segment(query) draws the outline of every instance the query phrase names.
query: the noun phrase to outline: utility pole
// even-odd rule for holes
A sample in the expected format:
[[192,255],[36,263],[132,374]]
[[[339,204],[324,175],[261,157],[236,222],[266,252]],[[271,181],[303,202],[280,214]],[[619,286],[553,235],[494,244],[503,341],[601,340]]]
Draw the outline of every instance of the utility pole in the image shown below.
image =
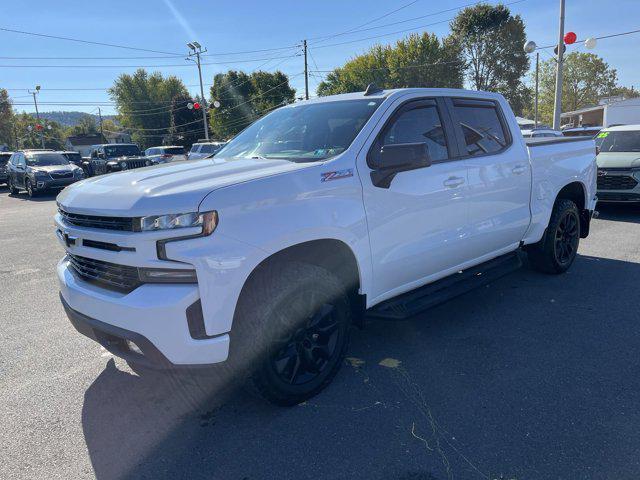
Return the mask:
[[[29,90],[29,91],[33,96],[36,113],[37,120],[38,124],[40,124],[40,120],[36,96],[39,92],[41,87],[39,86],[41,85],[36,85],[35,90],[33,91]],[[45,150],[45,147],[43,131],[42,125],[40,125],[41,128],[39,129],[41,142],[41,148]]]
[[555,95],[553,129],[560,130],[560,126],[562,109],[562,96],[563,74],[564,37],[565,9],[565,0],[560,0],[560,7],[559,30],[557,49],[557,65],[556,76]]
[[[197,66],[199,75],[200,89],[201,93],[202,105],[203,127],[205,135],[205,139],[209,142],[209,132],[207,118],[207,103],[204,94],[203,82],[201,68],[201,54],[207,52],[207,49],[203,50],[201,46],[198,42],[194,41],[187,44],[191,51],[189,54],[189,59],[195,62]],[[196,57],[196,60],[191,59],[192,55]]]
[[100,107],[98,107],[99,119],[99,123],[100,133],[103,140],[104,138],[103,129],[103,125],[102,120],[101,111]]
[[304,62],[305,87],[305,99],[308,100],[309,98],[308,72],[307,54],[307,39],[303,40]]
[[539,51],[536,54],[536,59],[535,82],[535,94],[534,117],[534,125],[536,129],[538,126],[538,113],[539,91]]

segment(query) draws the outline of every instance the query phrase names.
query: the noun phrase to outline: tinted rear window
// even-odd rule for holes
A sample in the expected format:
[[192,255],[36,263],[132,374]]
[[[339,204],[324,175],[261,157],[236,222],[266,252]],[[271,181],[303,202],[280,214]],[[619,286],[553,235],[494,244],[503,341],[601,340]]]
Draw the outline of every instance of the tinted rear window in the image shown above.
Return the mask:
[[162,149],[162,150],[164,154],[168,154],[177,155],[184,154],[184,148],[182,147],[173,147],[169,148],[166,148]]
[[509,142],[509,138],[502,124],[496,105],[490,102],[478,102],[462,100],[458,102],[454,100],[454,108],[455,114],[463,132],[467,149],[467,154],[471,156],[483,155],[498,152],[507,146]]
[[6,165],[11,156],[11,154],[6,154],[0,153],[0,165]]

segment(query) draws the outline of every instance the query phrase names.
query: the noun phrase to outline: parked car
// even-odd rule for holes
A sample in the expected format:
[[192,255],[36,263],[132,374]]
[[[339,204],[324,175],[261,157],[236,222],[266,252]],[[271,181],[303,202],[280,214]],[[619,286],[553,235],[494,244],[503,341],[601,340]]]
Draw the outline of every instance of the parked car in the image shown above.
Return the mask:
[[153,162],[142,154],[138,146],[134,144],[103,144],[93,146],[91,151],[89,164],[88,168],[90,176],[100,175],[108,173],[144,167],[153,165]]
[[20,190],[26,190],[30,198],[42,192],[49,190],[60,190],[84,178],[84,174],[81,168],[71,164],[61,152],[49,151],[26,150],[13,152],[7,167],[7,184],[11,194],[18,194]]
[[13,152],[3,151],[5,152],[0,152],[0,184],[7,184],[7,164]]
[[189,153],[188,154],[188,160],[202,159],[217,154],[226,144],[226,142],[209,142],[205,143],[197,143],[193,144]]
[[599,151],[597,158],[598,171],[597,186],[597,193],[599,202],[640,202],[640,125],[629,125],[605,128],[598,135],[597,140]]
[[183,161],[187,159],[184,147],[178,146],[162,146],[158,147],[152,147],[145,150],[145,156],[151,160],[156,164],[167,163],[178,161]]
[[134,366],[165,368],[205,366],[228,362],[218,373],[251,379],[259,393],[276,404],[297,404],[321,391],[337,373],[347,349],[351,324],[360,324],[363,315],[393,319],[410,318],[426,308],[519,267],[522,248],[534,268],[553,274],[563,273],[573,264],[580,239],[587,236],[596,196],[595,142],[591,139],[523,138],[507,101],[500,94],[450,89],[416,89],[380,90],[370,86],[366,92],[323,97],[282,107],[263,117],[230,141],[212,163],[184,162],[167,167],[161,175],[150,169],[82,183],[58,195],[57,235],[67,254],[57,267],[62,303],[75,328]]
[[570,128],[562,130],[562,135],[568,137],[583,136],[593,138],[600,132],[603,127],[601,126],[586,126],[584,127],[578,127]]
[[534,129],[524,130],[521,131],[524,138],[530,138],[551,137],[561,137],[563,136],[562,132],[548,128],[532,128]]
[[64,151],[60,152],[69,162],[81,168],[82,168],[82,157],[80,153],[75,151]]

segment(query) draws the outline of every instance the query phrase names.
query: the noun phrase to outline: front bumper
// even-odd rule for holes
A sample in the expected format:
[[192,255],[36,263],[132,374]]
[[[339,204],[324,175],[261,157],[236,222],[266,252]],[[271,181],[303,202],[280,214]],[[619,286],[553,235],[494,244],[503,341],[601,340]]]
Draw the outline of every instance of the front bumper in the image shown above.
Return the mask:
[[[640,202],[640,176],[638,170],[612,169],[599,168],[598,188],[597,191],[598,201],[602,203],[611,202]],[[622,186],[626,188],[615,188]]]
[[45,179],[36,177],[33,182],[35,189],[41,191],[52,189],[62,189],[83,179],[74,177],[62,179]]
[[[91,284],[80,278],[69,265],[69,261],[65,258],[59,262],[57,269],[61,299],[69,318],[76,329],[81,333],[96,341],[115,355],[154,368],[205,366],[226,361],[229,348],[229,335],[225,334],[203,339],[192,339],[187,320],[187,309],[200,299],[197,285],[163,284],[145,284],[126,294],[110,291]],[[134,342],[142,352],[142,356],[129,350],[126,340]]]

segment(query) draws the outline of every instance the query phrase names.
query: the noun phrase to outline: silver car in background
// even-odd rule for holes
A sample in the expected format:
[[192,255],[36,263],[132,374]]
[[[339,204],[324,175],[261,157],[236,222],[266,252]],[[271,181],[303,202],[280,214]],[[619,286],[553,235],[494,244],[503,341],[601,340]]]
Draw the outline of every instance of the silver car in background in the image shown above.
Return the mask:
[[184,147],[178,146],[160,146],[158,147],[153,147],[145,149],[145,156],[152,160],[154,164],[167,163],[186,160],[187,156]]
[[191,149],[188,155],[189,160],[201,159],[209,157],[216,154],[219,151],[225,146],[227,142],[209,142],[205,143],[197,143],[193,144]]
[[640,125],[627,125],[607,128],[601,130],[596,139],[599,152],[596,159],[598,168],[597,187],[597,194],[599,202],[640,202]]

